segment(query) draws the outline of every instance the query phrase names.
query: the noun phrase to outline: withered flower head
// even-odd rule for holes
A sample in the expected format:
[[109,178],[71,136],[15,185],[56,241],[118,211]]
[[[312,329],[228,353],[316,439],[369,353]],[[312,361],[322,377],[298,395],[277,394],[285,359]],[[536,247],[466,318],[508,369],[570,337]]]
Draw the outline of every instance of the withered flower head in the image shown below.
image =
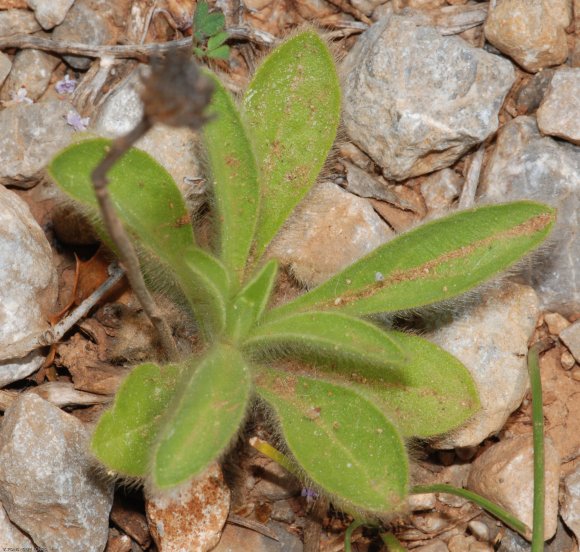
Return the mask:
[[213,92],[213,83],[199,71],[189,52],[185,51],[178,51],[163,58],[159,57],[152,58],[150,66],[142,78],[141,98],[144,104],[144,114],[151,124],[160,123],[175,127],[188,127],[192,129],[200,128],[208,119],[204,115],[204,110],[209,103]]

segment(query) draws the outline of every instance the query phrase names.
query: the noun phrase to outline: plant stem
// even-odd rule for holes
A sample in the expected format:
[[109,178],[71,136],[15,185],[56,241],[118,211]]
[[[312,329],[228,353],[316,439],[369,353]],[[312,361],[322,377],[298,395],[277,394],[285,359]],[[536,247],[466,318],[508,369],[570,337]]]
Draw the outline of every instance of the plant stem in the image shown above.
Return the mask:
[[278,463],[290,473],[299,478],[299,475],[288,457],[279,451],[267,442],[257,437],[253,437],[249,439],[249,444],[264,455]]
[[121,262],[126,271],[129,282],[145,313],[158,333],[161,343],[169,360],[174,361],[178,360],[179,356],[170,328],[160,313],[158,308],[147,288],[142,274],[139,261],[128,235],[116,214],[114,206],[108,191],[108,184],[107,173],[122,156],[129,150],[131,146],[151,128],[151,123],[147,117],[143,117],[139,124],[127,134],[116,139],[103,159],[91,175],[95,193],[98,202],[105,226],[115,246]]
[[381,533],[380,536],[384,543],[387,547],[388,552],[405,552],[405,549],[394,535],[393,533],[388,532],[386,533]]
[[542,552],[544,548],[544,529],[545,485],[544,473],[545,469],[544,430],[542,390],[539,363],[538,347],[534,345],[529,351],[528,358],[528,368],[531,385],[532,405],[534,465],[533,486],[533,517],[532,552]]
[[344,551],[347,552],[352,552],[351,543],[352,535],[355,530],[361,526],[365,525],[365,520],[355,519],[349,526],[345,532]]
[[519,533],[527,539],[530,539],[532,532],[523,522],[499,506],[478,494],[468,490],[445,484],[432,484],[434,485],[416,486],[411,489],[411,494],[437,493],[437,492],[450,494],[470,500],[488,512]]

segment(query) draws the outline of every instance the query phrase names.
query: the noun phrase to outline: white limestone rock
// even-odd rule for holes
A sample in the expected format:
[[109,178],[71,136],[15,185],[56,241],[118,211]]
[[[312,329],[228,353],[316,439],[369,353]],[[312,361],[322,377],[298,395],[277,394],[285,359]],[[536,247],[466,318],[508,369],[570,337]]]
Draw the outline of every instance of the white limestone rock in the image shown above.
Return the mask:
[[[43,232],[32,216],[25,202],[15,193],[0,185],[0,280],[2,284],[0,288],[0,352],[32,336],[40,335],[49,328],[47,316],[54,311],[58,290],[57,274],[53,262],[51,249]],[[0,383],[0,388],[31,374],[39,368],[45,358],[38,351],[33,351],[22,358],[7,358],[0,354]]]
[[495,132],[498,127],[498,112],[514,80],[514,69],[509,61],[471,46],[459,37],[441,36],[434,28],[418,25],[412,18],[393,15],[381,19],[362,35],[343,63],[344,85],[344,103],[343,112],[345,127],[350,138],[380,166],[385,177],[399,181],[450,166],[468,150]]
[[486,291],[475,306],[456,315],[452,322],[435,330],[428,338],[458,358],[466,367],[475,381],[482,407],[466,424],[449,434],[435,440],[433,444],[435,448],[446,449],[475,446],[500,430],[511,413],[520,406],[528,387],[528,376],[526,360],[528,341],[534,330],[539,311],[538,298],[532,287],[506,282],[501,288]]

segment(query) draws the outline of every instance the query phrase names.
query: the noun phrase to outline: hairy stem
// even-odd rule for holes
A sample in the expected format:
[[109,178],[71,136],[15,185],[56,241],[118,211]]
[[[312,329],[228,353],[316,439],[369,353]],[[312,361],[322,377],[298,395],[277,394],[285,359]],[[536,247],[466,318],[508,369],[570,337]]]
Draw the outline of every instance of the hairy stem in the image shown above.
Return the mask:
[[114,141],[105,157],[92,173],[92,178],[95,194],[98,202],[105,226],[113,242],[117,248],[120,261],[126,271],[129,282],[142,307],[158,334],[163,348],[169,360],[176,361],[179,356],[170,328],[160,313],[158,308],[147,288],[143,277],[137,255],[129,237],[117,215],[108,190],[108,184],[107,173],[114,165],[131,147],[138,140],[152,127],[148,118],[144,117],[136,127],[127,134],[118,138]]

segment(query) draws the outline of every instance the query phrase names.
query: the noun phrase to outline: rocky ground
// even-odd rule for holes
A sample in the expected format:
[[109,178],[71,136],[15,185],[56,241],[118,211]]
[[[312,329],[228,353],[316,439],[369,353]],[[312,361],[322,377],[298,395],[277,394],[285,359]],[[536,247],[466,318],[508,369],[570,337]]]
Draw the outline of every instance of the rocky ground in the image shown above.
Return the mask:
[[[580,207],[580,2],[576,0],[280,0],[216,0],[232,33],[230,61],[217,63],[232,91],[242,91],[260,55],[288,32],[308,21],[322,28],[340,60],[344,94],[343,129],[323,178],[294,216],[293,231],[281,236],[273,249],[288,269],[287,288],[295,291],[317,284],[375,247],[424,220],[476,204],[528,198],[558,206],[558,224],[552,241],[506,281],[492,285],[473,298],[422,321],[430,338],[464,362],[478,385],[483,410],[462,429],[428,443],[412,443],[415,484],[448,483],[478,491],[531,524],[531,410],[526,362],[529,345],[542,341],[541,367],[546,429],[546,551],[577,552],[580,527],[580,242],[577,238]],[[250,436],[268,438],[267,426],[256,413],[222,467],[214,466],[204,479],[170,497],[149,496],[136,484],[121,484],[96,468],[85,450],[89,431],[131,366],[156,355],[154,336],[127,285],[122,280],[53,347],[15,351],[11,344],[42,333],[90,295],[107,277],[108,260],[92,235],[45,176],[44,169],[54,154],[86,132],[111,138],[129,131],[142,115],[135,84],[149,45],[188,37],[193,5],[183,0],[0,0],[0,344],[0,545],[15,550],[88,551],[201,550],[262,552],[317,550],[310,535],[317,522],[316,506],[297,480],[248,445]],[[525,540],[465,500],[443,494],[412,496],[407,511],[389,519],[391,529],[408,549],[426,552],[521,552],[531,548]],[[193,216],[203,226],[207,183],[196,136],[189,131],[157,127],[138,143],[169,170],[182,190]],[[322,513],[320,551],[342,551],[349,517],[332,509]],[[160,297],[178,340],[195,347],[195,332],[176,308]],[[353,534],[353,549],[362,552],[382,549],[376,530],[359,530]],[[122,56],[112,45],[126,45]]]

